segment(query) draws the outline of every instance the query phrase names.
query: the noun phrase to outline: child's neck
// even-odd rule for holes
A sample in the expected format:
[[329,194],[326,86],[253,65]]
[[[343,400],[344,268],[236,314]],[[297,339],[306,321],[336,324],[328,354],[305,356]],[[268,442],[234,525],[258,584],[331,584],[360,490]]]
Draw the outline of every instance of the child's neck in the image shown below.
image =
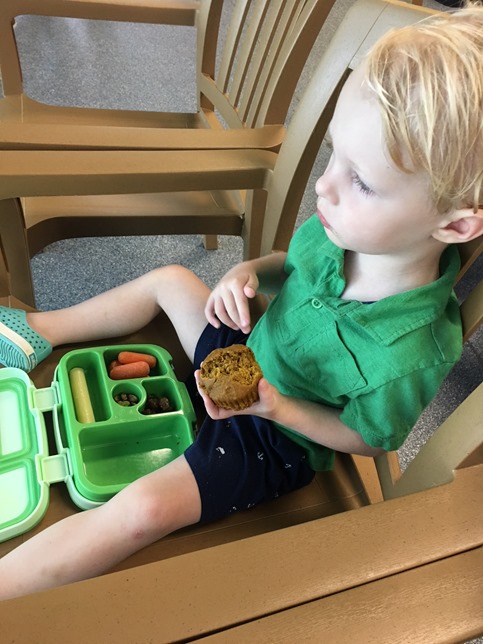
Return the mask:
[[420,287],[435,281],[439,276],[439,263],[440,251],[431,255],[417,259],[413,258],[409,261],[403,261],[400,257],[372,255],[365,255],[346,250],[344,262],[344,269],[346,280],[346,287],[342,295],[342,299],[356,300],[364,302],[375,301]]

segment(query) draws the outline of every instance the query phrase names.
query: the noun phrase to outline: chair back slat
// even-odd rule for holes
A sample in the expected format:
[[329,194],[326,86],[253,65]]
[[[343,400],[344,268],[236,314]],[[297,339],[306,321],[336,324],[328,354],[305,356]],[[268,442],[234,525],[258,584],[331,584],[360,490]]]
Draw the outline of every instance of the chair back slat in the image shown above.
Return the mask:
[[[240,45],[240,40],[242,36],[243,27],[246,23],[247,17],[250,12],[252,0],[240,0],[234,7],[224,45],[217,74],[217,83],[223,93],[227,92],[231,76],[232,76],[236,53]],[[252,26],[253,29],[259,29],[264,14],[266,10],[266,3],[261,2],[256,5],[257,15],[253,17]]]
[[235,101],[243,120],[251,127],[254,123],[254,119],[248,115],[257,113],[260,100],[265,94],[273,68],[286,40],[290,38],[292,22],[298,16],[301,2],[286,2],[272,8],[267,14],[261,29],[259,41],[250,62],[250,66],[244,82],[243,93],[239,90]]
[[467,271],[470,270],[476,261],[483,253],[483,238],[479,237],[468,242],[458,245],[461,261],[461,268],[457,280],[460,280]]
[[481,280],[466,297],[464,301],[460,305],[460,310],[463,328],[463,340],[466,341],[474,334],[481,325],[483,320],[483,280]]
[[262,75],[248,113],[245,118],[247,122],[255,126],[271,123],[284,122],[288,108],[287,97],[292,97],[302,72],[303,63],[308,57],[312,47],[332,6],[332,2],[322,3],[318,0],[308,0],[298,3],[288,17],[287,28],[284,37],[278,39],[277,47],[272,47],[271,56],[264,64]]
[[229,99],[235,107],[238,107],[242,94],[247,83],[247,79],[258,66],[258,52],[266,43],[266,34],[264,30],[269,6],[268,2],[259,2],[252,6],[252,10],[246,14],[244,24],[238,26],[240,30],[237,49],[232,48],[224,55],[231,60],[230,75],[222,79],[224,91],[230,98]]
[[11,52],[16,50],[16,44],[13,21],[6,16],[2,17],[0,13],[0,63],[2,71],[2,78],[3,92],[5,96],[20,94],[23,88],[22,73],[19,58],[11,55]]
[[205,0],[201,5],[196,17],[197,39],[196,74],[198,84],[197,93],[198,107],[201,111],[208,110],[213,110],[213,105],[208,99],[200,87],[200,79],[205,75],[209,78],[215,77],[220,26],[223,8],[223,0]]
[[[483,253],[483,238],[479,237],[465,243],[459,244],[458,248],[461,260],[461,267],[456,280],[457,285],[465,275],[467,277],[464,289],[457,289],[458,296],[460,300],[460,310],[463,327],[463,337],[464,341],[468,340],[482,324],[483,320],[483,281],[478,273],[478,269],[481,265]],[[469,273],[472,269],[476,269],[476,273],[472,275]]]

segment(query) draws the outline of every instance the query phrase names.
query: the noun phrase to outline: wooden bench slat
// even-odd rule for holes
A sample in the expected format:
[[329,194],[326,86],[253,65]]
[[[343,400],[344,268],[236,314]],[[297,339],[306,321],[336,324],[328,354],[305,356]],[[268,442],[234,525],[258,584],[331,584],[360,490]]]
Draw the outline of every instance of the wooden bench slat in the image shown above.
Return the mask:
[[483,545],[483,519],[481,513],[483,502],[483,465],[457,471],[454,482],[415,494],[254,537],[188,554],[38,594],[0,603],[0,619],[3,633],[15,634],[17,641],[26,641],[35,634],[48,631],[50,644],[69,642],[101,641],[105,644],[132,641],[172,642],[212,633],[432,562]]

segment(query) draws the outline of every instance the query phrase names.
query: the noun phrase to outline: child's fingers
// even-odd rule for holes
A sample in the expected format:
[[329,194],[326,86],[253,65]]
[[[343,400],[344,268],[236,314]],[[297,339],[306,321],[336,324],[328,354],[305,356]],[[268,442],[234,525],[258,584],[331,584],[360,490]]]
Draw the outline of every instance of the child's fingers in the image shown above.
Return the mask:
[[220,420],[228,418],[232,416],[234,412],[220,408],[214,403],[204,390],[200,388],[199,381],[199,375],[200,371],[196,370],[194,375],[198,391],[203,400],[207,414],[214,420]]
[[232,329],[237,330],[239,327],[237,323],[236,316],[233,316],[227,309],[225,300],[220,299],[215,300],[215,312],[218,319],[224,324]]
[[247,284],[244,288],[243,290],[246,297],[251,299],[255,297],[257,292],[257,288],[249,284]]
[[241,288],[233,293],[237,304],[238,317],[239,321],[239,326],[245,333],[249,333],[251,329],[251,324],[250,305],[249,300],[256,296],[258,285],[258,281],[256,278],[249,278],[246,284]]
[[250,311],[248,298],[254,297],[256,293],[257,282],[249,277],[245,279],[240,279],[239,277],[222,280],[213,290],[208,299],[205,309],[205,313],[207,320],[217,328],[219,327],[219,321],[231,328],[236,330],[240,329],[246,333],[250,332]]
[[232,320],[225,307],[223,300],[217,294],[212,294],[209,299],[205,307],[205,315],[208,322],[216,328],[220,328],[220,322],[236,330],[238,327]]
[[216,316],[214,309],[214,300],[210,297],[205,307],[205,316],[207,320],[210,324],[216,328],[220,328],[220,322]]
[[218,295],[215,295],[210,299],[205,308],[205,313],[207,320],[217,328],[219,327],[219,322],[221,322],[227,326],[235,330],[240,329],[240,318],[237,306],[232,295],[230,294],[224,298]]
[[241,329],[244,331],[249,330],[250,320],[249,308],[247,299],[241,290],[231,292],[224,297],[222,301],[223,305],[222,310],[224,310],[235,326],[229,325],[233,328]]
[[244,293],[237,301],[237,311],[238,315],[239,327],[243,332],[248,333],[251,328],[251,322],[250,313],[249,302]]

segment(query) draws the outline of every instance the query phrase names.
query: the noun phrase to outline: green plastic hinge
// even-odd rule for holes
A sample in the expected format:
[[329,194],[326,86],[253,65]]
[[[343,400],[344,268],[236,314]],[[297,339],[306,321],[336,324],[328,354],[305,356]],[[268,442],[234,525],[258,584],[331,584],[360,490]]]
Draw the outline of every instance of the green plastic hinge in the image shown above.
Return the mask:
[[32,393],[33,397],[33,402],[34,406],[37,410],[41,412],[52,411],[59,403],[59,397],[56,385],[44,388],[34,389]]
[[41,461],[41,480],[49,485],[53,483],[61,482],[65,482],[69,476],[69,467],[67,458],[65,453],[44,457]]

